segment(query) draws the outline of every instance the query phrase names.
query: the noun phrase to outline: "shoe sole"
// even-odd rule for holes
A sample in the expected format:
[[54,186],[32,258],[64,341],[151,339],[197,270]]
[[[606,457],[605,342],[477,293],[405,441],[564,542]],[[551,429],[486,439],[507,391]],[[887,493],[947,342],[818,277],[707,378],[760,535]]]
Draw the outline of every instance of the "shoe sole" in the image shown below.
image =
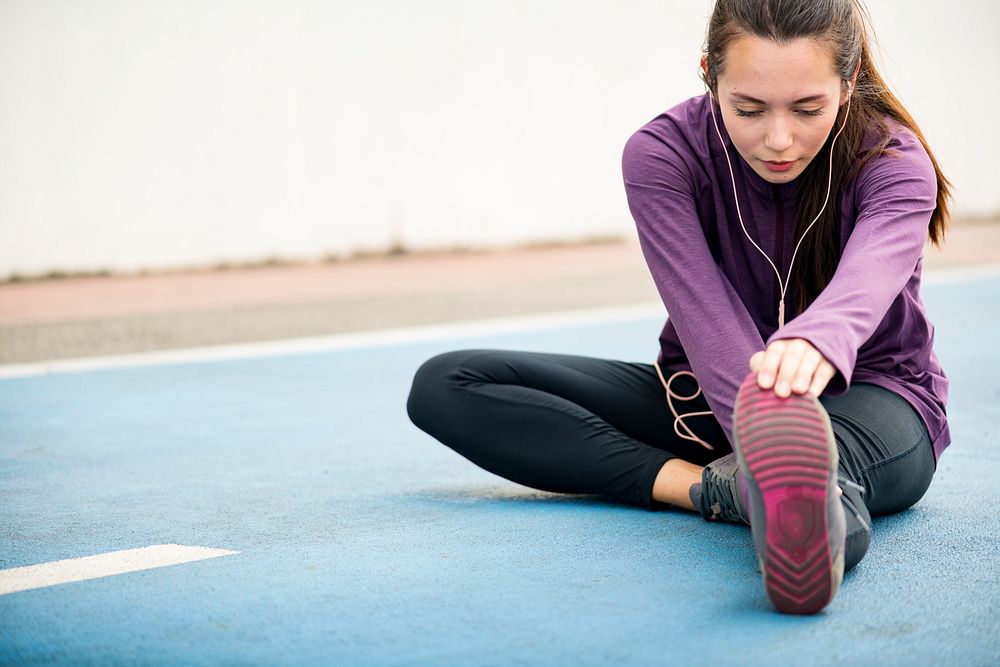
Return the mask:
[[[755,372],[744,380],[738,393],[734,416],[735,449],[740,466],[749,485],[753,514],[751,523],[760,566],[769,599],[780,612],[792,614],[814,614],[826,606],[837,593],[842,575],[842,549],[835,562],[830,543],[827,505],[829,500],[831,471],[837,470],[838,455],[828,415],[814,395],[794,395],[780,399],[772,389],[764,390],[757,386]],[[758,518],[761,507],[764,513],[763,522]]]

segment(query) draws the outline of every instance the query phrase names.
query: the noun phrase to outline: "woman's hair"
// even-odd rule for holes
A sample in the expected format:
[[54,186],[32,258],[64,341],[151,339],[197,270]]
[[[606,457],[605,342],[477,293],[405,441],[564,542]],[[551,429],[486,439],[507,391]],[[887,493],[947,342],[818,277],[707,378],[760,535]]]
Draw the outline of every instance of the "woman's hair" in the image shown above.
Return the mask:
[[[791,301],[800,313],[813,301],[831,280],[840,258],[839,208],[836,193],[872,159],[885,152],[891,137],[884,116],[893,118],[911,130],[923,145],[934,166],[937,182],[937,201],[929,225],[929,238],[940,246],[949,218],[950,185],[916,123],[879,74],[872,57],[867,28],[871,21],[861,0],[717,0],[709,22],[705,50],[709,72],[702,78],[716,96],[718,77],[724,70],[727,48],[731,41],[748,34],[783,44],[798,38],[812,38],[829,47],[845,91],[860,58],[860,69],[852,95],[849,117],[835,148],[831,186],[831,201],[800,248],[803,258],[792,276],[789,290],[793,297]],[[828,159],[817,159],[829,149],[835,131],[831,132],[821,151],[800,176],[796,238],[800,236],[822,206],[826,191]],[[875,129],[878,140],[872,149],[859,156],[865,132]],[[838,113],[834,129],[842,124],[846,103]]]

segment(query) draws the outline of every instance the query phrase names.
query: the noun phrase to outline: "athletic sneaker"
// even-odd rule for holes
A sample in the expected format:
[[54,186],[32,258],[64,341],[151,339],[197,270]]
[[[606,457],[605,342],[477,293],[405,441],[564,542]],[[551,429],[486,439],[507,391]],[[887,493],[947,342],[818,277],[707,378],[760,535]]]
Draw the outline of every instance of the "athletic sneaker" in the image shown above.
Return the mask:
[[780,613],[814,614],[831,602],[839,589],[844,569],[846,521],[837,480],[838,454],[828,414],[813,394],[779,398],[772,389],[765,390],[758,387],[755,373],[750,373],[742,383],[737,397],[733,420],[734,448],[748,488],[752,534],[768,597]]
[[705,519],[709,521],[723,521],[750,525],[748,490],[745,482],[739,474],[739,465],[735,453],[731,453],[710,463],[704,468],[696,505]]

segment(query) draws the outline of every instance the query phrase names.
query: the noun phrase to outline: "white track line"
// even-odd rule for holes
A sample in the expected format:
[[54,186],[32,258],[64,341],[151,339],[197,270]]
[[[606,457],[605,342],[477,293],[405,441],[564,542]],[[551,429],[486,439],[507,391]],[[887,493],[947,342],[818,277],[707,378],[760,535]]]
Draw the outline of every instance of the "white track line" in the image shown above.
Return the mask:
[[[405,327],[313,337],[159,351],[20,364],[0,365],[0,379],[49,375],[108,369],[260,358],[350,349],[356,349],[540,330],[662,317],[666,314],[659,302],[645,302],[630,305],[433,325]],[[1000,263],[928,271],[923,277],[924,285],[946,285],[1000,277]]]
[[171,544],[165,544],[134,549],[111,552],[97,555],[0,570],[0,595],[63,584],[164,567],[240,553],[223,549]]
[[327,336],[171,350],[0,366],[0,379],[79,372],[94,370],[271,357],[318,352],[378,347],[412,343],[537,330],[556,329],[565,327],[652,318],[666,316],[662,303],[642,303],[633,305],[514,317],[347,333]]
[[923,276],[922,283],[928,285],[952,284],[954,283],[969,282],[1000,277],[1000,263],[975,265],[966,267],[955,267],[935,270],[926,272]]

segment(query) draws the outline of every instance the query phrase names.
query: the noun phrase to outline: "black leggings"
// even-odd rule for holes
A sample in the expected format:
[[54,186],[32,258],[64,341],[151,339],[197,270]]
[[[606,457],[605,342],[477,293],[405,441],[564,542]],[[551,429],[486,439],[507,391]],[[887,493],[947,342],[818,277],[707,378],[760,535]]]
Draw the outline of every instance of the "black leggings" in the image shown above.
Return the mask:
[[[715,416],[695,416],[684,420],[698,437],[714,446],[714,450],[676,436],[662,385],[653,365],[560,354],[495,350],[461,350],[438,355],[425,362],[416,373],[406,407],[413,423],[480,467],[515,482],[550,492],[607,495],[651,509],[666,507],[651,498],[653,482],[665,461],[676,457],[702,466],[732,450]],[[864,492],[843,484],[848,531],[845,567],[849,569],[859,562],[869,546],[871,516],[902,511],[917,502],[927,490],[936,467],[930,439],[922,420],[904,399],[886,389],[868,384],[854,384],[844,396],[820,398],[830,416],[838,447],[840,476],[864,488]],[[703,396],[689,401],[674,401],[680,414],[710,410]],[[698,386],[691,376],[679,376],[671,387],[675,394],[691,396]]]

